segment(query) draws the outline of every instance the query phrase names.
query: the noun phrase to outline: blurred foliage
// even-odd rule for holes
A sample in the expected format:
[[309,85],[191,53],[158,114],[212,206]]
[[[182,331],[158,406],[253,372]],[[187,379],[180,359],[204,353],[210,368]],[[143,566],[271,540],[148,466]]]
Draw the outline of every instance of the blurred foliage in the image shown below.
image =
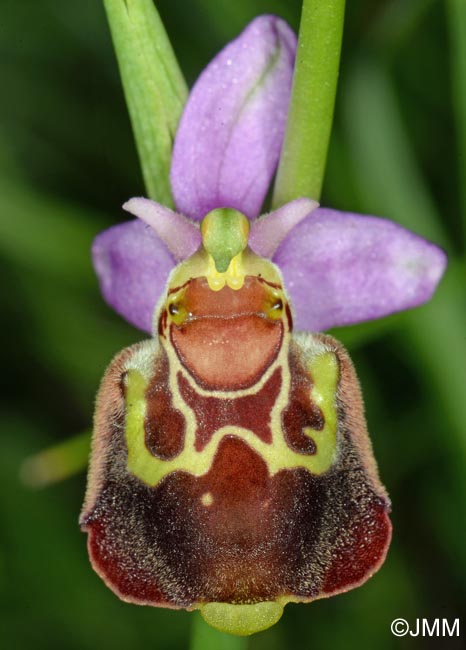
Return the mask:
[[[19,472],[24,458],[89,428],[97,384],[114,352],[143,337],[103,304],[89,260],[89,245],[95,233],[125,217],[119,207],[128,197],[144,193],[143,185],[103,7],[99,1],[4,0],[0,20],[0,72],[3,100],[0,106],[0,266],[2,273],[3,354],[0,471],[1,490],[0,577],[2,643],[4,647],[46,649],[142,648],[179,649],[188,647],[191,614],[132,606],[120,602],[91,570],[77,521],[85,486],[84,474],[38,491],[22,483]],[[389,629],[392,618],[460,618],[466,598],[466,401],[464,393],[466,358],[464,268],[466,91],[465,64],[465,12],[458,0],[350,0],[348,6],[336,116],[322,204],[389,217],[442,244],[450,254],[450,267],[432,303],[411,312],[335,332],[350,347],[365,393],[369,427],[382,477],[393,499],[394,540],[386,565],[363,587],[341,596],[309,605],[289,605],[280,624],[249,641],[252,650],[299,648],[346,650],[365,648],[462,648],[461,639],[393,637]],[[160,0],[158,6],[189,84],[220,47],[258,13],[273,11],[298,28],[300,5],[299,0]]]

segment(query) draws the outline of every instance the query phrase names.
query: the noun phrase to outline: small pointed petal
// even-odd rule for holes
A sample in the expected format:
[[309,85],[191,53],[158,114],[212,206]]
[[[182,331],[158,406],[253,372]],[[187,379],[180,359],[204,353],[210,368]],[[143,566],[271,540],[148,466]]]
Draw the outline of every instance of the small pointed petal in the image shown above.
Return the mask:
[[237,208],[251,218],[258,215],[277,164],[282,143],[290,94],[297,38],[285,22],[275,16],[260,16],[250,23],[238,38],[225,47],[204,70],[191,93],[179,126],[174,146],[171,174],[172,191],[177,209],[188,217],[199,220],[212,209],[223,207]]
[[108,304],[131,323],[142,330],[151,333],[154,308],[165,287],[168,276],[175,264],[174,258],[152,228],[137,219],[113,227],[102,232],[95,238],[92,249],[93,261],[103,295]]
[[272,258],[280,244],[294,227],[320,205],[315,201],[305,198],[300,198],[289,203],[274,211],[255,220],[251,224],[251,229],[249,237],[249,243],[254,252],[264,257]]
[[273,260],[280,268],[295,309],[297,329],[319,331],[334,327],[382,317],[398,311],[418,306],[430,299],[446,267],[446,255],[441,249],[411,232],[385,219],[319,208],[293,229],[277,250]]
[[141,197],[137,197],[129,200],[123,206],[124,209],[139,218],[151,227],[165,244],[178,263],[195,252],[201,243],[201,237],[198,225],[190,221],[183,216],[149,199]]

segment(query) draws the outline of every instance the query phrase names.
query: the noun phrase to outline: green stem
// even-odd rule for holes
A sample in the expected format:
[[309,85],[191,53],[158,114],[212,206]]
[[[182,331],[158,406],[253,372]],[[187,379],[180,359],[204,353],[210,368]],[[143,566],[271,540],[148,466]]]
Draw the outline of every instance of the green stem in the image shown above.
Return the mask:
[[247,638],[227,634],[219,631],[209,626],[202,618],[199,613],[195,612],[193,616],[191,637],[190,650],[246,650],[248,643]]
[[457,148],[459,171],[459,184],[461,195],[464,233],[466,237],[466,2],[462,0],[449,0],[447,6],[450,36],[453,101],[453,105],[456,121]]
[[304,0],[302,12],[293,87],[283,148],[273,196],[273,208],[278,207],[298,197],[308,197],[316,200],[320,199],[332,123],[338,76],[344,18],[345,0]]
[[152,0],[103,0],[112,35],[129,112],[147,191],[150,197],[168,206],[173,206],[169,177],[173,139],[182,110],[187,97],[187,88],[162,22]]

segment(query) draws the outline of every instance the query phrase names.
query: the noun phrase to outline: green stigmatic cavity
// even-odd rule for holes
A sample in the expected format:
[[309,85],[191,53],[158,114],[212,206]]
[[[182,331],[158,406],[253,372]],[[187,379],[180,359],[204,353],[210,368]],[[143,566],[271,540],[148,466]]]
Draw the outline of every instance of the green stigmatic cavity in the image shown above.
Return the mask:
[[201,231],[204,249],[211,255],[214,260],[217,272],[222,273],[226,272],[232,259],[244,251],[248,244],[249,226],[249,222],[245,215],[235,209],[225,208],[220,208],[212,211],[205,216],[201,224]]

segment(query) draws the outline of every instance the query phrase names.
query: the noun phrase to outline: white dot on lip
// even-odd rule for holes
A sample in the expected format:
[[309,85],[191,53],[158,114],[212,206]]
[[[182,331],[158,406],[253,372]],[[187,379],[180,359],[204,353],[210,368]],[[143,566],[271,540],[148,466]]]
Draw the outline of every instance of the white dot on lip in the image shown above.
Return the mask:
[[212,505],[213,501],[213,494],[212,496],[211,492],[205,492],[201,497],[201,503],[205,506],[207,507]]

